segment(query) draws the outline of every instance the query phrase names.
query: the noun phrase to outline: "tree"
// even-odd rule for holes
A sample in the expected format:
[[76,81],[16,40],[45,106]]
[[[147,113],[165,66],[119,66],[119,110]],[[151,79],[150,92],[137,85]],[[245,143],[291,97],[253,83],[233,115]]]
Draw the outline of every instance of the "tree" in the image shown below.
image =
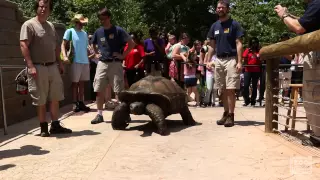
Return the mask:
[[[283,33],[288,33],[294,35],[294,34],[290,32],[284,23],[279,18],[273,8],[280,2],[276,0],[270,0],[266,3],[261,3],[261,0],[232,0],[233,5],[231,11],[232,17],[239,22],[244,29],[246,34],[245,38],[245,42],[252,37],[258,37],[262,44],[267,44],[274,43],[279,41],[280,37]],[[289,9],[290,12],[298,16],[301,16],[303,12],[303,4],[302,0],[281,0],[281,4]]]
[[204,40],[211,25],[213,23],[216,21],[216,16],[212,13],[209,12],[210,8],[212,4],[212,0],[187,0],[183,1],[177,0],[144,0],[143,12],[144,20],[148,25],[152,25],[160,27],[161,30],[166,31],[171,31],[178,35],[183,31],[188,32],[192,37],[197,39]]
[[[97,13],[100,8],[104,7],[108,7],[112,14],[112,23],[118,25],[129,31],[137,29],[141,29],[143,30],[147,29],[147,25],[142,21],[141,11],[142,3],[137,0],[73,0],[53,0],[53,10],[49,19],[51,21],[65,24],[68,28],[71,27],[70,21],[75,13],[80,13],[89,18],[88,24],[85,28],[86,32],[92,33],[101,25],[97,17]],[[34,1],[26,0],[12,0],[18,4],[21,10],[22,9],[25,16],[30,17],[35,16],[33,5]]]

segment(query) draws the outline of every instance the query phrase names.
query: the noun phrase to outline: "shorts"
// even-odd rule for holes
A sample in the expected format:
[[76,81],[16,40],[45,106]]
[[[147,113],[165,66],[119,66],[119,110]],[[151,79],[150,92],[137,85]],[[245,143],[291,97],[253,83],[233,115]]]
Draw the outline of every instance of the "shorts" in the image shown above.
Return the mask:
[[188,88],[189,87],[193,87],[197,86],[197,78],[195,77],[186,77],[184,78],[185,82],[185,86]]
[[118,93],[124,89],[124,80],[123,67],[121,62],[120,61],[106,62],[98,61],[96,72],[93,84],[94,90],[94,92],[104,92],[108,84],[112,86],[115,93]]
[[237,68],[236,67],[237,63],[237,59],[236,57],[218,58],[217,56],[215,63],[216,81],[216,85],[217,89],[240,89],[240,73],[237,72]]
[[90,79],[90,64],[73,63],[72,62],[71,69],[71,82],[73,82],[77,83],[81,81],[89,81]]
[[34,78],[28,73],[28,85],[29,93],[31,97],[32,101],[32,104],[36,106],[40,106],[44,105],[49,101],[59,101],[64,100],[64,90],[63,83],[58,66],[55,64],[50,66],[36,65],[35,66],[37,72],[37,76],[38,77]]

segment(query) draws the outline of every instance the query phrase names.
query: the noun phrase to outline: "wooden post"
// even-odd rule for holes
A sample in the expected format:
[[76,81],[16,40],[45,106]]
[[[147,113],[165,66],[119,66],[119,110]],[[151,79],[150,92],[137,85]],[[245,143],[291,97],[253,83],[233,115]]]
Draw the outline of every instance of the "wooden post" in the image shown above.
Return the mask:
[[278,107],[273,104],[278,104],[279,80],[279,60],[280,59],[276,58],[275,59],[271,59],[267,60],[267,64],[266,71],[267,69],[266,76],[266,94],[265,115],[265,133],[269,133],[273,132],[273,128],[278,129],[278,123],[274,123],[271,121],[275,120],[278,121],[278,115],[273,114],[276,112],[277,114],[278,110]]

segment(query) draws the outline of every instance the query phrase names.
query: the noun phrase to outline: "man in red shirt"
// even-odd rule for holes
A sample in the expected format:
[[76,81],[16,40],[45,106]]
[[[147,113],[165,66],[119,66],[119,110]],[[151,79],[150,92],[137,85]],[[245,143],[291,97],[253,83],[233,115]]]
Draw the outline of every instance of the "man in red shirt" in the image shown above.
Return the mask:
[[[261,70],[259,66],[253,67],[255,66],[250,66],[252,67],[247,67],[245,68],[244,79],[244,90],[243,94],[244,102],[243,106],[248,106],[251,102],[251,106],[255,106],[257,95],[257,86],[260,75]],[[243,56],[245,64],[250,65],[259,65],[261,64],[259,56],[259,42],[258,38],[254,37],[249,41],[249,48],[248,48],[243,52]],[[251,81],[252,83],[252,94],[250,99],[249,95],[249,88]]]
[[[134,83],[138,81],[142,78],[144,77],[144,61],[145,53],[143,43],[142,45],[141,40],[140,38],[136,32],[135,32],[130,33],[130,34],[132,38],[135,43],[135,46],[125,58],[124,63],[125,70],[125,74],[127,78],[128,84],[130,86]],[[127,49],[127,45],[126,44],[125,50]]]

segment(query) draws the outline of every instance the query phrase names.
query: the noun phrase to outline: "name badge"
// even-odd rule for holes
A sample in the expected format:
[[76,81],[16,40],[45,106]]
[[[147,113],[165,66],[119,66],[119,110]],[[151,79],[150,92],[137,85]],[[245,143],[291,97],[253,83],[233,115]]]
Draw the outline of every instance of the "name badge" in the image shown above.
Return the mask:
[[109,39],[114,39],[114,34],[110,34],[109,37]]
[[105,43],[105,37],[101,37],[103,38],[100,38],[100,41],[103,43]]
[[216,30],[215,33],[215,35],[218,35],[219,34],[219,30]]
[[224,33],[229,33],[230,29],[229,31],[229,28],[225,28],[224,31]]

